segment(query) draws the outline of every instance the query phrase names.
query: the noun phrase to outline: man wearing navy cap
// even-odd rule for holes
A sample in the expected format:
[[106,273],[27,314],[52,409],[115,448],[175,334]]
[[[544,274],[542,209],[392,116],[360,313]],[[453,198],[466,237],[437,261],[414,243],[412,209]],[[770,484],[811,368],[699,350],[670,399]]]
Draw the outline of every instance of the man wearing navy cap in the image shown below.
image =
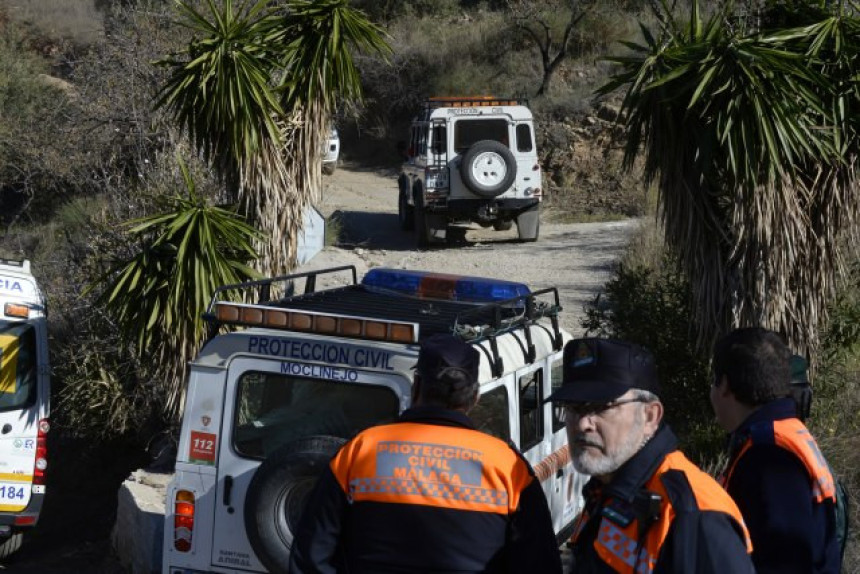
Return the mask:
[[435,335],[422,342],[413,383],[413,404],[395,423],[373,427],[360,433],[337,452],[311,495],[292,546],[289,573],[406,574],[410,573],[561,573],[561,561],[549,510],[541,486],[525,459],[505,442],[477,430],[467,414],[478,402],[480,354],[472,345],[450,335]]
[[577,471],[593,476],[583,489],[586,506],[576,521],[572,542],[575,573],[627,572],[632,573],[753,573],[749,538],[737,506],[715,480],[695,466],[678,450],[676,437],[664,421],[655,361],[651,353],[638,345],[611,339],[588,338],[569,341],[564,350],[563,385],[548,399],[563,408],[572,460]]

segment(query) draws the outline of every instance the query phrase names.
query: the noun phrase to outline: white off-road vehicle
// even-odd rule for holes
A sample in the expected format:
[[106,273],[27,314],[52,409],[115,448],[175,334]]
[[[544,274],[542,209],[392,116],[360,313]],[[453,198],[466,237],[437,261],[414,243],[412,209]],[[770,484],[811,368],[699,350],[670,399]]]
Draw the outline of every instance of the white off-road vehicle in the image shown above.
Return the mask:
[[30,271],[30,261],[0,259],[0,559],[20,549],[24,531],[36,526],[42,506],[45,493],[45,473],[47,465],[46,439],[49,428],[50,372],[45,299]]
[[399,223],[404,230],[414,230],[418,246],[423,247],[446,240],[450,223],[473,222],[485,227],[493,226],[497,230],[507,230],[516,222],[520,241],[537,241],[539,234],[542,179],[535,140],[533,115],[523,100],[483,97],[446,97],[430,98],[412,122],[410,140],[405,152],[407,157],[398,180],[399,196],[398,203]]
[[[585,479],[571,468],[564,425],[545,399],[560,382],[563,345],[572,337],[558,326],[558,294],[554,288],[531,292],[526,285],[500,280],[380,268],[372,269],[358,283],[355,267],[347,266],[222,287],[213,299],[206,316],[215,332],[191,365],[174,478],[167,489],[163,561],[164,574],[199,572],[286,572],[294,530],[308,494],[330,458],[342,444],[366,427],[395,420],[410,403],[412,380],[421,340],[437,332],[456,333],[481,352],[479,404],[470,415],[480,429],[517,445],[533,465],[545,491],[560,543],[568,538],[581,504],[580,490]],[[270,301],[273,288],[297,287],[304,281],[303,293]],[[233,290],[260,300],[255,305],[226,301],[223,293]],[[316,291],[315,285],[340,279],[340,285]]]

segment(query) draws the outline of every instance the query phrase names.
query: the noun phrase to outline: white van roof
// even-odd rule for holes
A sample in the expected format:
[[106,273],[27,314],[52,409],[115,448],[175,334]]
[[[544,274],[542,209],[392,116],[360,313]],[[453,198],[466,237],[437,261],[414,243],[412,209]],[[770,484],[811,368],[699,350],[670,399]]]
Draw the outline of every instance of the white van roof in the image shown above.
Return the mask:
[[[22,260],[0,259],[0,302],[20,302],[43,307],[45,303],[43,295],[30,271],[30,260]],[[1,317],[4,309],[0,308]]]

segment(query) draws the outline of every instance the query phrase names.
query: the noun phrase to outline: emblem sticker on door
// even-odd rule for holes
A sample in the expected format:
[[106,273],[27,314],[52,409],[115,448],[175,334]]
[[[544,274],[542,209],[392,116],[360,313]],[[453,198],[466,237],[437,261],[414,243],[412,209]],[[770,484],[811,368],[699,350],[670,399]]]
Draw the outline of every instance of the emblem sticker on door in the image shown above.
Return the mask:
[[193,462],[214,465],[215,461],[215,453],[217,438],[216,434],[195,431],[191,431],[189,451],[189,459]]

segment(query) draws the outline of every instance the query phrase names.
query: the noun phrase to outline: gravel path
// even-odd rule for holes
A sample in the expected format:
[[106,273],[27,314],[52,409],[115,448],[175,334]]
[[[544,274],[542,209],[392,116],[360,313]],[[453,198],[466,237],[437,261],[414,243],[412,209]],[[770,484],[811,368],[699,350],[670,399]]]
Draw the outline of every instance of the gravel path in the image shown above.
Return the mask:
[[562,325],[575,334],[581,333],[580,321],[583,316],[583,306],[595,296],[609,277],[613,263],[618,258],[637,227],[637,220],[571,224],[542,222],[540,239],[534,243],[519,243],[515,227],[503,233],[473,225],[462,229],[466,232],[450,244],[425,250],[416,250],[412,233],[400,230],[397,219],[397,174],[392,171],[353,170],[341,167],[334,175],[325,178],[325,187],[320,209],[324,216],[339,220],[343,230],[340,247],[327,247],[301,268],[301,271],[348,264],[356,265],[360,278],[368,268],[380,266],[502,278],[526,283],[534,289],[556,286],[563,308]]

